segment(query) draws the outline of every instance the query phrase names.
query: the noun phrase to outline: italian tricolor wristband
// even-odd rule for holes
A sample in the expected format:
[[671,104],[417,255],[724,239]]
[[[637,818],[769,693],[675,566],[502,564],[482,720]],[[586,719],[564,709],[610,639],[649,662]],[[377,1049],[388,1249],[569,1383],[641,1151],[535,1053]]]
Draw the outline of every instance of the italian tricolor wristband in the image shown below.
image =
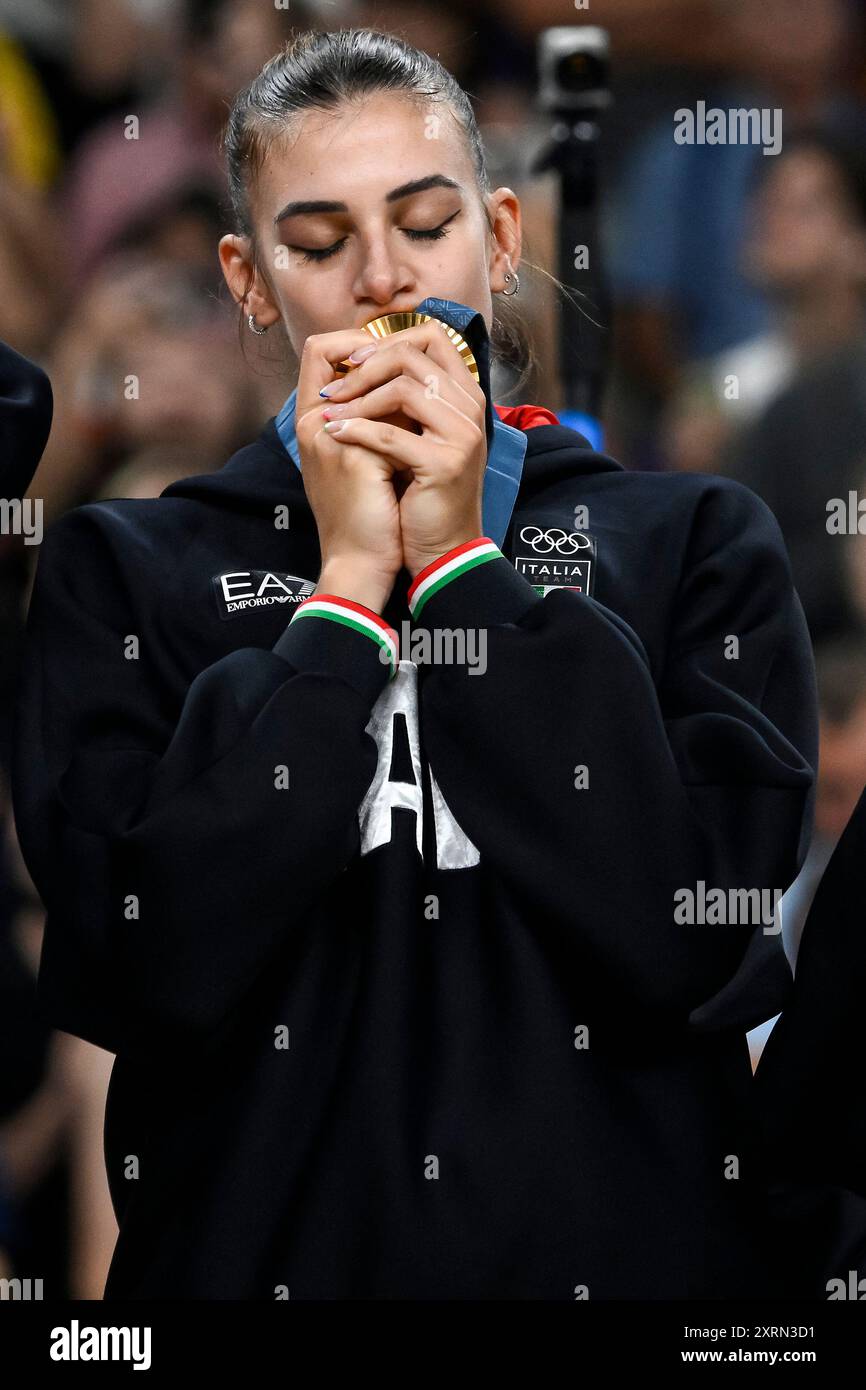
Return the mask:
[[484,563],[503,557],[502,552],[492,539],[484,536],[466,542],[446,552],[428,565],[418,573],[407,591],[407,603],[413,619],[418,619],[426,603],[433,595],[468,571]]
[[376,612],[348,598],[329,594],[315,594],[303,600],[297,605],[290,621],[290,625],[299,619],[312,617],[321,618],[344,625],[377,643],[381,652],[386,652],[391,676],[395,674],[398,662],[398,636],[394,629]]

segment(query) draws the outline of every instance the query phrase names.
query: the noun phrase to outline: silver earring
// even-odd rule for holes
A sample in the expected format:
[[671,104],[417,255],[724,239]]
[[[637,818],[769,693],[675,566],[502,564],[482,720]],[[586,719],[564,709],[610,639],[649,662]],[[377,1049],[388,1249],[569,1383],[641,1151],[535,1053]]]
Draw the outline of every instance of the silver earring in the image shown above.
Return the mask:
[[514,287],[511,291],[505,289],[501,292],[507,297],[512,297],[519,292],[519,275],[515,272],[508,271],[504,277],[506,285],[514,279]]
[[248,325],[252,332],[259,336],[264,335],[267,331],[267,327],[257,327],[254,314],[250,313],[248,316]]

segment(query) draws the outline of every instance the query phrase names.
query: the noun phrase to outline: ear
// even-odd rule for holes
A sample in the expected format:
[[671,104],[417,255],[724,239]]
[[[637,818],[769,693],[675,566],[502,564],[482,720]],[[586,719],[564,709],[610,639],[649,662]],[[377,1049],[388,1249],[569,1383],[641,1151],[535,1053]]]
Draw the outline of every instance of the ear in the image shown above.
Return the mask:
[[505,275],[510,271],[516,271],[520,261],[522,242],[522,227],[520,202],[516,194],[510,188],[503,186],[491,194],[487,205],[493,227],[493,243],[491,247],[488,269],[491,291],[496,294],[505,288]]
[[255,314],[259,327],[269,327],[279,319],[280,312],[261,273],[253,263],[250,237],[226,233],[219,241],[218,250],[220,263],[225,280],[236,303],[243,303],[245,312]]

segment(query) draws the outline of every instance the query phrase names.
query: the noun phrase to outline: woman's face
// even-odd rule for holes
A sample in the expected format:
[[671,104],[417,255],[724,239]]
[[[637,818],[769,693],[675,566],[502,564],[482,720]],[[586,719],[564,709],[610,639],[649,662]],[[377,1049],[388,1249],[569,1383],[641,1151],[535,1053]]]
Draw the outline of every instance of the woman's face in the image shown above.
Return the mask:
[[[361,327],[378,315],[412,309],[428,295],[460,301],[482,313],[490,331],[492,316],[491,294],[504,288],[506,271],[517,269],[520,256],[520,207],[516,195],[508,188],[497,189],[487,202],[495,234],[489,234],[463,133],[448,109],[439,103],[420,108],[393,94],[382,94],[336,112],[306,112],[289,133],[271,146],[256,184],[253,209],[261,266],[244,306],[262,328],[282,318],[297,356],[309,334]],[[221,238],[219,252],[223,272],[237,302],[244,296],[250,266],[248,238],[229,235]]]
[[821,149],[804,148],[791,151],[768,173],[755,204],[751,231],[744,250],[744,263],[749,274],[769,290],[780,293],[821,288],[833,283],[852,285],[862,283],[866,272],[866,235],[847,199],[843,182],[832,161]]

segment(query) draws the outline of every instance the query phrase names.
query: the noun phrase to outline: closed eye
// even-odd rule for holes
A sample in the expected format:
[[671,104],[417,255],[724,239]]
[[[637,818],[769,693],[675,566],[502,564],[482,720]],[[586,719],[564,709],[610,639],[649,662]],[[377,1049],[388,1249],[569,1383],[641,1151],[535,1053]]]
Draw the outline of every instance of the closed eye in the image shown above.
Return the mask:
[[[437,240],[447,235],[446,228],[463,209],[459,209],[443,223],[433,229],[418,229],[404,228],[400,229],[411,241],[430,241]],[[290,246],[289,249],[301,253],[301,263],[311,261],[323,261],[338,253],[345,244],[347,238],[345,237],[330,247],[319,249]]]

